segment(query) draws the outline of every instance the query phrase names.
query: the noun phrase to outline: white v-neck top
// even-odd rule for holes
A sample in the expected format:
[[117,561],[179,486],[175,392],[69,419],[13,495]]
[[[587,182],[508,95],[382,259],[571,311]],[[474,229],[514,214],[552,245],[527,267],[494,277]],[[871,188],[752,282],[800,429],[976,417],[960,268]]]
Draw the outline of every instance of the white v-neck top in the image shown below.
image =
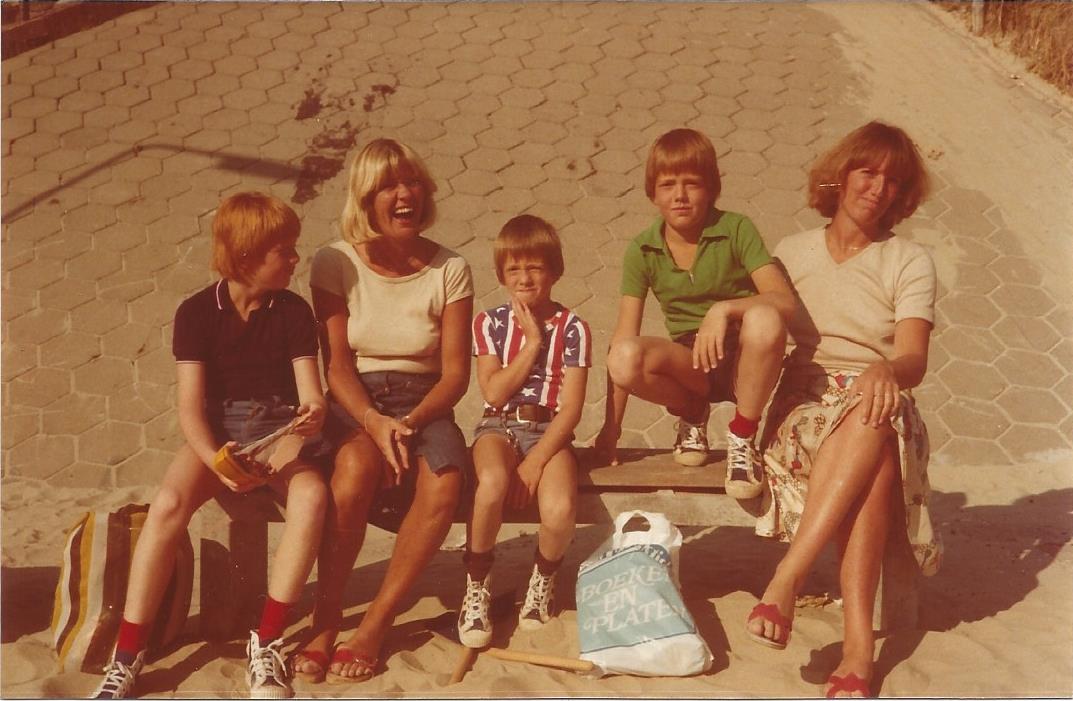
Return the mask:
[[894,357],[894,329],[897,322],[907,318],[921,318],[933,324],[937,281],[934,264],[928,252],[921,245],[894,235],[872,243],[843,263],[836,263],[827,249],[823,227],[785,237],[777,246],[773,254],[784,264],[801,302],[790,324],[793,345],[786,366],[787,371],[802,374],[845,371],[859,373],[875,362]]

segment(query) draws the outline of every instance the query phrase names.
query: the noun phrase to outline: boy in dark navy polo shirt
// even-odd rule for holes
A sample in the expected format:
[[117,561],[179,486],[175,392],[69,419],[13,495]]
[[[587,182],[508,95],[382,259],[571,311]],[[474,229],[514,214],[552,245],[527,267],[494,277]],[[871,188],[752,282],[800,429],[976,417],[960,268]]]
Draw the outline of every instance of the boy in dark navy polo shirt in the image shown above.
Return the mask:
[[[619,314],[607,360],[609,378],[605,420],[595,446],[609,455],[613,465],[627,399],[632,394],[661,405],[679,419],[673,458],[681,465],[698,466],[707,461],[709,447],[706,433],[711,401],[735,401],[737,411],[728,429],[726,493],[740,499],[753,498],[761,493],[762,467],[754,442],[758,421],[778,379],[785,350],[786,322],[796,306],[792,290],[766,249],[753,223],[745,216],[715,208],[721,185],[714,147],[708,138],[692,129],[675,129],[659,137],[650,152],[645,175],[646,194],[659,210],[660,218],[631,242],[625,253]],[[640,335],[645,298],[650,289],[660,304],[670,339]]]
[[[245,492],[259,483],[239,485],[209,468],[224,443],[246,443],[264,437],[302,414],[306,419],[295,431],[306,438],[318,434],[326,412],[320,381],[315,324],[311,308],[300,296],[286,289],[299,259],[295,246],[301,228],[295,212],[276,197],[250,192],[233,195],[222,202],[213,221],[213,265],[224,278],[182,302],[174,318],[173,348],[177,363],[178,416],[185,442],[169,467],[159,492],[154,498],[132,558],[127,596],[114,657],[94,698],[129,697],[144,663],[144,647],[173,566],[178,534],[185,530],[194,511],[224,488]],[[247,680],[251,698],[288,698],[293,695],[282,655],[282,635],[289,610],[299,597],[317,554],[328,490],[319,471],[301,455],[268,478],[287,492],[286,524],[273,563],[261,625],[249,635]]]

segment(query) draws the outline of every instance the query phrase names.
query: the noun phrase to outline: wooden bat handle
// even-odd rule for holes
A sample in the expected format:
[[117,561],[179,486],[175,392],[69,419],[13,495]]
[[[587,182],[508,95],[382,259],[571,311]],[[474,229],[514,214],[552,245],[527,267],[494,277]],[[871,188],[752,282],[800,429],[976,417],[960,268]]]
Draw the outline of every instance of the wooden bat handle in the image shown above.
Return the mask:
[[592,671],[594,664],[590,661],[573,658],[567,658],[491,647],[483,652],[498,659],[521,662],[573,671],[584,672]]
[[463,646],[463,651],[457,662],[448,684],[455,684],[461,682],[465,675],[474,663],[478,653],[478,649],[469,648]]

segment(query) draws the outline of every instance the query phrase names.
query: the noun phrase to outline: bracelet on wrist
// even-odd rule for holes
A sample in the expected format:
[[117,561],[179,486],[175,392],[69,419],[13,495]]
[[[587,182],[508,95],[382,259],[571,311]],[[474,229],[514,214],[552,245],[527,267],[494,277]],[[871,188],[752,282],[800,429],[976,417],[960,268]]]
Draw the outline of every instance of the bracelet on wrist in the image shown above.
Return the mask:
[[371,407],[367,408],[367,409],[363,415],[363,418],[361,423],[363,428],[368,429],[368,417],[370,412],[376,411],[375,407]]

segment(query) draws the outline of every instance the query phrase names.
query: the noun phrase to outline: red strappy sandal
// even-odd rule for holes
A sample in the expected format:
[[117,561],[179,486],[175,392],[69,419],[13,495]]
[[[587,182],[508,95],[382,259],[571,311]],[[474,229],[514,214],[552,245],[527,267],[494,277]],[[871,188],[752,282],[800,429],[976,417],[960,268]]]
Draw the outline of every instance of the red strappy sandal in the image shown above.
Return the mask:
[[840,693],[863,693],[864,697],[868,698],[872,697],[868,682],[862,679],[852,672],[844,676],[831,675],[827,682],[830,686],[825,694],[826,698],[836,698],[836,694]]
[[746,629],[749,636],[755,642],[768,647],[781,650],[787,646],[792,628],[792,620],[783,615],[775,604],[758,603],[752,610],[747,620],[747,624],[756,618],[760,618],[771,623],[782,627],[785,632],[782,638],[769,638]]

